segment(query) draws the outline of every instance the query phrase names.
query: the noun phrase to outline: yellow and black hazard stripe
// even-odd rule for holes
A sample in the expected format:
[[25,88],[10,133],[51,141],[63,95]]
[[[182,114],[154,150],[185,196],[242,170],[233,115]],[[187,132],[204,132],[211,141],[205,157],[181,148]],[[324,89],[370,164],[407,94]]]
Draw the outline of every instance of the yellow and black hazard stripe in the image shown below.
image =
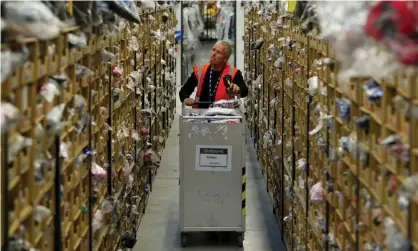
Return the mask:
[[242,201],[242,216],[246,216],[246,169],[245,165],[242,169]]

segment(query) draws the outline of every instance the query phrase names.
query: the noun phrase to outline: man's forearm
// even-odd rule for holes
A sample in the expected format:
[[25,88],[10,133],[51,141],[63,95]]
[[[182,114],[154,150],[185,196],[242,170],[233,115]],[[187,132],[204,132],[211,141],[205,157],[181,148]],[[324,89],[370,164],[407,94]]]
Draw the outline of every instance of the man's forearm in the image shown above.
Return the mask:
[[194,75],[191,75],[187,81],[181,88],[179,92],[179,97],[181,102],[183,103],[185,99],[190,97],[194,90],[196,85],[197,85],[197,81]]
[[248,95],[248,89],[246,85],[245,84],[242,86],[240,86],[240,95],[243,99],[244,98]]

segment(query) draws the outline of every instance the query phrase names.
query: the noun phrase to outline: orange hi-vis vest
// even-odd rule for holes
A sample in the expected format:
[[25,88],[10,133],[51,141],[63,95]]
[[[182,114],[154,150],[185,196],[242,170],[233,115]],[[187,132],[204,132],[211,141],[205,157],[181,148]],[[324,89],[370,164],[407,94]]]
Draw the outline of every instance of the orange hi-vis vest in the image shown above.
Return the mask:
[[[229,100],[230,98],[226,87],[224,83],[224,76],[229,75],[231,75],[232,81],[238,71],[238,69],[231,66],[227,64],[221,74],[220,78],[215,95],[215,97],[214,101],[225,100]],[[209,69],[210,65],[211,64],[206,64],[202,66],[194,66],[194,72],[196,77],[198,81],[198,87],[195,99],[196,102],[198,102],[200,98],[205,77],[208,69]],[[196,104],[193,107],[194,109],[198,109],[200,105]]]

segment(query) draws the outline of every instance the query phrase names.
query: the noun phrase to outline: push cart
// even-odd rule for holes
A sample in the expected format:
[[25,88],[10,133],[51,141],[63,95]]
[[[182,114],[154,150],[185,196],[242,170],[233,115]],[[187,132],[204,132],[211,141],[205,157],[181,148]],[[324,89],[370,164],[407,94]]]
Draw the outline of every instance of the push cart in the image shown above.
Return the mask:
[[246,209],[245,203],[246,197],[245,152],[245,127],[243,123],[243,117],[239,109],[231,109],[236,113],[232,116],[208,116],[204,115],[207,109],[187,109],[183,107],[180,119],[180,148],[179,152],[180,162],[180,221],[181,243],[184,248],[187,244],[188,234],[192,232],[237,232],[237,245],[242,247],[244,238]]

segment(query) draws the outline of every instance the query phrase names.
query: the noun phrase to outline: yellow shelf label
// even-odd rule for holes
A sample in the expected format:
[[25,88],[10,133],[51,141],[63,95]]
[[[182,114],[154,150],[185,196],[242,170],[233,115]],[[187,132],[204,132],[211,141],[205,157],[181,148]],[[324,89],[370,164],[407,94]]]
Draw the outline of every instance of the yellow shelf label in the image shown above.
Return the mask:
[[288,7],[287,11],[291,13],[293,13],[296,7],[297,1],[298,0],[288,0]]
[[69,15],[73,16],[73,2],[72,0],[68,0],[67,3],[67,11]]

